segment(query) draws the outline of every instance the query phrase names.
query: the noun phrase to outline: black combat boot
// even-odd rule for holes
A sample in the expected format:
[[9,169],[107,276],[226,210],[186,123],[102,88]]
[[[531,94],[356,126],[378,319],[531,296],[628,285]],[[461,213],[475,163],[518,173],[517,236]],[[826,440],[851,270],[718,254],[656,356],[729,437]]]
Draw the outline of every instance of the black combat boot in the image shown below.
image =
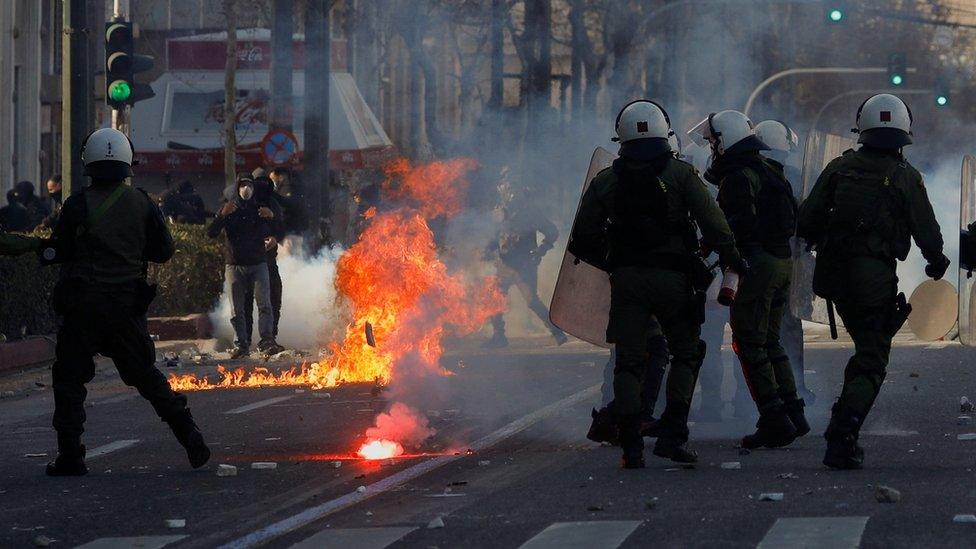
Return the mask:
[[653,452],[654,455],[665,458],[678,463],[696,463],[698,460],[698,454],[693,450],[687,449],[685,444],[678,439],[666,438],[662,437],[657,439]]
[[827,448],[823,461],[824,465],[834,469],[859,469],[863,467],[864,455],[863,448],[858,445],[858,434],[861,418],[837,403],[833,407],[831,421],[824,435],[827,442]]
[[185,409],[181,414],[166,420],[177,439],[185,449],[191,466],[195,469],[200,468],[208,462],[211,456],[211,451],[205,442],[201,432],[193,419],[189,409]]
[[595,442],[615,445],[619,444],[617,424],[609,408],[603,408],[599,410],[593,409],[591,413],[592,422],[586,437]]
[[796,430],[795,438],[799,438],[809,433],[811,429],[804,413],[805,403],[804,399],[792,399],[787,401],[785,405],[788,415]]
[[86,447],[80,443],[80,438],[59,438],[58,443],[59,450],[57,458],[53,462],[49,462],[46,467],[46,476],[82,476],[88,474],[88,469],[85,462]]
[[644,446],[642,438],[640,434],[640,422],[637,416],[617,417],[617,422],[620,444],[623,451],[622,462],[623,469],[637,469],[646,467],[643,455]]
[[754,434],[743,437],[741,444],[744,449],[754,449],[762,447],[773,448],[789,445],[796,437],[797,430],[791,420],[784,405],[777,405],[762,411],[756,424],[757,430]]

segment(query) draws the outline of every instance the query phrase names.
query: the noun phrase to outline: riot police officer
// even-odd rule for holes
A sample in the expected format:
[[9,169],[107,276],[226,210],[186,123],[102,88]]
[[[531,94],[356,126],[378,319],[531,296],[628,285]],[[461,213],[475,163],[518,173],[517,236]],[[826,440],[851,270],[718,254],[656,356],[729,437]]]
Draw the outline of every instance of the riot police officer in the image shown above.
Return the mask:
[[61,274],[52,299],[55,310],[64,318],[57,337],[56,358],[52,370],[55,405],[53,424],[57,432],[58,458],[47,466],[47,474],[53,476],[86,475],[85,448],[81,441],[86,417],[84,403],[87,392],[85,386],[95,375],[93,356],[97,353],[112,358],[123,382],[135,387],[169,426],[185,449],[191,465],[197,469],[208,461],[210,452],[188,408],[185,396],[172,390],[162,373],[154,366],[155,348],[147,330],[146,311],[155,294],[155,288],[146,282],[147,262],[163,263],[171,258],[175,250],[173,241],[158,208],[145,193],[126,184],[125,179],[131,176],[133,150],[130,140],[118,130],[105,128],[91,133],[82,146],[81,156],[92,185],[66,199],[53,233]]
[[660,419],[654,454],[679,462],[696,462],[698,455],[684,446],[689,436],[687,418],[705,347],[699,336],[703,312],[700,288],[711,282],[707,269],[698,257],[697,222],[706,241],[718,252],[725,265],[741,270],[741,259],[726,221],[692,166],[673,157],[667,138],[673,133],[668,115],[657,103],[641,99],[625,106],[618,115],[615,126],[621,157],[595,177],[582,200],[569,246],[573,255],[611,272],[611,306],[607,340],[615,344],[617,353],[614,374],[614,408],[625,469],[644,467],[643,442],[640,433],[641,389],[646,367],[647,337],[652,318],[659,320],[673,358],[666,382],[666,407]]
[[814,292],[834,303],[855,345],[855,353],[847,364],[842,392],[832,409],[832,416],[825,434],[827,449],[822,463],[832,468],[853,469],[862,467],[864,453],[858,442],[859,431],[879,392],[885,377],[893,336],[907,318],[909,308],[905,305],[904,294],[897,294],[896,262],[906,259],[913,238],[927,261],[926,276],[940,280],[951,262],[943,253],[943,239],[920,174],[902,155],[902,148],[913,142],[911,135],[912,114],[903,100],[889,94],[879,94],[867,99],[857,111],[856,121],[861,147],[857,150],[849,150],[828,164],[801,208],[799,216],[799,236],[816,246],[817,258],[814,276]]
[[714,160],[705,175],[707,180],[719,186],[718,201],[734,233],[737,245],[748,265],[748,271],[743,276],[730,311],[733,345],[760,415],[755,433],[742,438],[742,447],[749,448],[785,446],[810,430],[803,411],[804,401],[798,397],[790,361],[780,342],[781,321],[789,301],[789,291],[792,273],[792,251],[790,241],[795,232],[797,205],[790,185],[782,173],[769,165],[759,153],[769,149],[756,135],[751,121],[739,111],[728,110],[710,115],[701,126],[701,132],[711,145]]

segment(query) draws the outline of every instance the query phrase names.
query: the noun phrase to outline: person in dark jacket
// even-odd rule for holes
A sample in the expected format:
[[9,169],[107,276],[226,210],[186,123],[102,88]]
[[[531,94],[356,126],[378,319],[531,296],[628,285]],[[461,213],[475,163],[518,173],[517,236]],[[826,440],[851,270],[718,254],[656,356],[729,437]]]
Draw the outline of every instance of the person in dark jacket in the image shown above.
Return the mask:
[[161,208],[164,215],[177,223],[202,225],[206,222],[207,214],[203,200],[196,192],[192,182],[186,180],[181,182],[175,192],[171,190],[163,194]]
[[[280,243],[286,237],[282,209],[279,203],[275,198],[272,181],[266,176],[256,175],[254,179],[254,199],[259,207],[265,207],[271,210],[273,214],[270,222],[274,238]],[[269,248],[266,254],[270,281],[270,296],[274,320],[273,335],[277,339],[282,303],[282,281],[277,263],[278,245]],[[253,293],[247,293],[245,299],[246,329],[248,334],[252,333],[253,319]]]
[[50,177],[46,183],[48,194],[51,200],[51,212],[42,222],[39,228],[50,229],[56,225],[62,206],[63,201],[62,190],[62,179],[60,174],[55,174]]
[[14,188],[17,194],[18,201],[26,208],[27,212],[28,227],[33,228],[39,226],[51,213],[50,209],[35,193],[35,187],[30,181],[19,181]]
[[305,204],[302,199],[300,190],[292,180],[291,173],[288,168],[279,166],[271,169],[269,176],[274,186],[273,193],[274,200],[278,203],[282,210],[285,233],[289,235],[301,235],[308,229],[309,215]]
[[266,352],[279,352],[283,349],[276,343],[273,332],[273,316],[270,297],[270,282],[266,252],[277,245],[272,225],[273,213],[269,208],[258,205],[254,197],[254,181],[247,175],[238,178],[238,196],[225,204],[209,227],[207,235],[215,239],[223,232],[226,236],[225,258],[227,279],[230,283],[233,311],[231,322],[235,331],[235,347],[231,358],[240,358],[250,355],[250,334],[247,330],[245,305],[247,292],[252,291],[258,306],[259,349]]
[[57,432],[58,458],[47,466],[47,474],[53,476],[76,476],[86,474],[85,447],[80,443],[85,421],[86,383],[93,379],[95,372],[93,357],[96,353],[111,357],[124,383],[137,389],[151,404],[159,417],[167,423],[186,452],[192,467],[199,468],[210,459],[210,451],[187,406],[186,396],[172,390],[165,377],[155,366],[155,348],[147,328],[146,312],[155,294],[155,288],[146,282],[147,262],[164,263],[175,254],[174,242],[158,209],[145,193],[126,184],[125,179],[131,176],[132,149],[129,139],[117,129],[104,128],[92,133],[86,140],[81,154],[91,185],[66,200],[52,237],[54,254],[44,259],[62,263],[60,277],[52,299],[54,310],[64,317],[57,336],[56,358],[52,368],[54,403],[53,426]]
[[19,202],[16,190],[11,190],[6,193],[8,205],[0,209],[0,230],[14,232],[24,232],[29,230],[28,221],[28,213],[25,207]]

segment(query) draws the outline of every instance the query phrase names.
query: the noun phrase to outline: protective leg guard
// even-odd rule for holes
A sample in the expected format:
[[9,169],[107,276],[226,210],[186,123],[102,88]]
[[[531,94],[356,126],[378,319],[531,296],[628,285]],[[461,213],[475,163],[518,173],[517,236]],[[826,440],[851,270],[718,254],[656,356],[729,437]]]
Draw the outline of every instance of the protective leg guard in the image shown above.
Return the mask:
[[833,405],[831,421],[824,435],[828,443],[823,462],[829,468],[846,470],[863,468],[864,452],[857,442],[857,436],[862,420],[848,409],[842,407],[838,404]]
[[645,463],[643,455],[644,444],[639,430],[640,426],[640,421],[638,416],[625,416],[617,418],[617,422],[620,444],[623,451],[622,462],[623,469],[636,469],[645,467]]
[[86,447],[80,443],[80,439],[76,438],[67,438],[63,439],[59,438],[58,443],[58,455],[55,461],[49,462],[46,467],[46,476],[82,476],[88,474],[88,469],[85,462]]
[[185,409],[184,412],[177,416],[165,420],[170,427],[178,441],[184,448],[191,466],[195,469],[200,468],[208,462],[211,456],[211,451],[205,442],[202,434],[190,413],[189,409]]
[[787,400],[785,405],[788,415],[796,430],[795,438],[799,438],[809,433],[811,429],[809,424],[805,417],[804,411],[805,403],[804,399]]
[[785,406],[779,405],[768,408],[760,413],[760,417],[756,424],[757,430],[754,434],[743,437],[741,443],[743,448],[754,449],[761,447],[773,448],[786,446],[793,442],[797,435],[797,431],[788,414]]
[[592,420],[591,425],[586,436],[589,440],[599,443],[607,443],[613,445],[619,445],[618,431],[616,422],[609,408],[604,408],[600,410],[593,409],[591,413]]

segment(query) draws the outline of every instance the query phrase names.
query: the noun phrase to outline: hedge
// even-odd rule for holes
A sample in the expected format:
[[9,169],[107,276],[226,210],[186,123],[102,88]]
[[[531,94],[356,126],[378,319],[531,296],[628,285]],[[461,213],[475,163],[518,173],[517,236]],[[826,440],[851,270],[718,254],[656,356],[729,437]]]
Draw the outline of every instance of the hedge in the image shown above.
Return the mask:
[[[159,284],[159,292],[150,309],[150,316],[178,316],[209,311],[221,294],[223,283],[223,271],[222,244],[220,240],[210,239],[205,235],[205,226],[174,224],[170,226],[176,244],[176,255],[164,265],[151,265],[149,276],[151,281]],[[24,335],[49,334],[56,331],[56,316],[50,308],[50,295],[58,276],[58,267],[42,267],[34,254],[28,254],[20,257],[0,257],[0,333],[8,339],[16,339]]]

